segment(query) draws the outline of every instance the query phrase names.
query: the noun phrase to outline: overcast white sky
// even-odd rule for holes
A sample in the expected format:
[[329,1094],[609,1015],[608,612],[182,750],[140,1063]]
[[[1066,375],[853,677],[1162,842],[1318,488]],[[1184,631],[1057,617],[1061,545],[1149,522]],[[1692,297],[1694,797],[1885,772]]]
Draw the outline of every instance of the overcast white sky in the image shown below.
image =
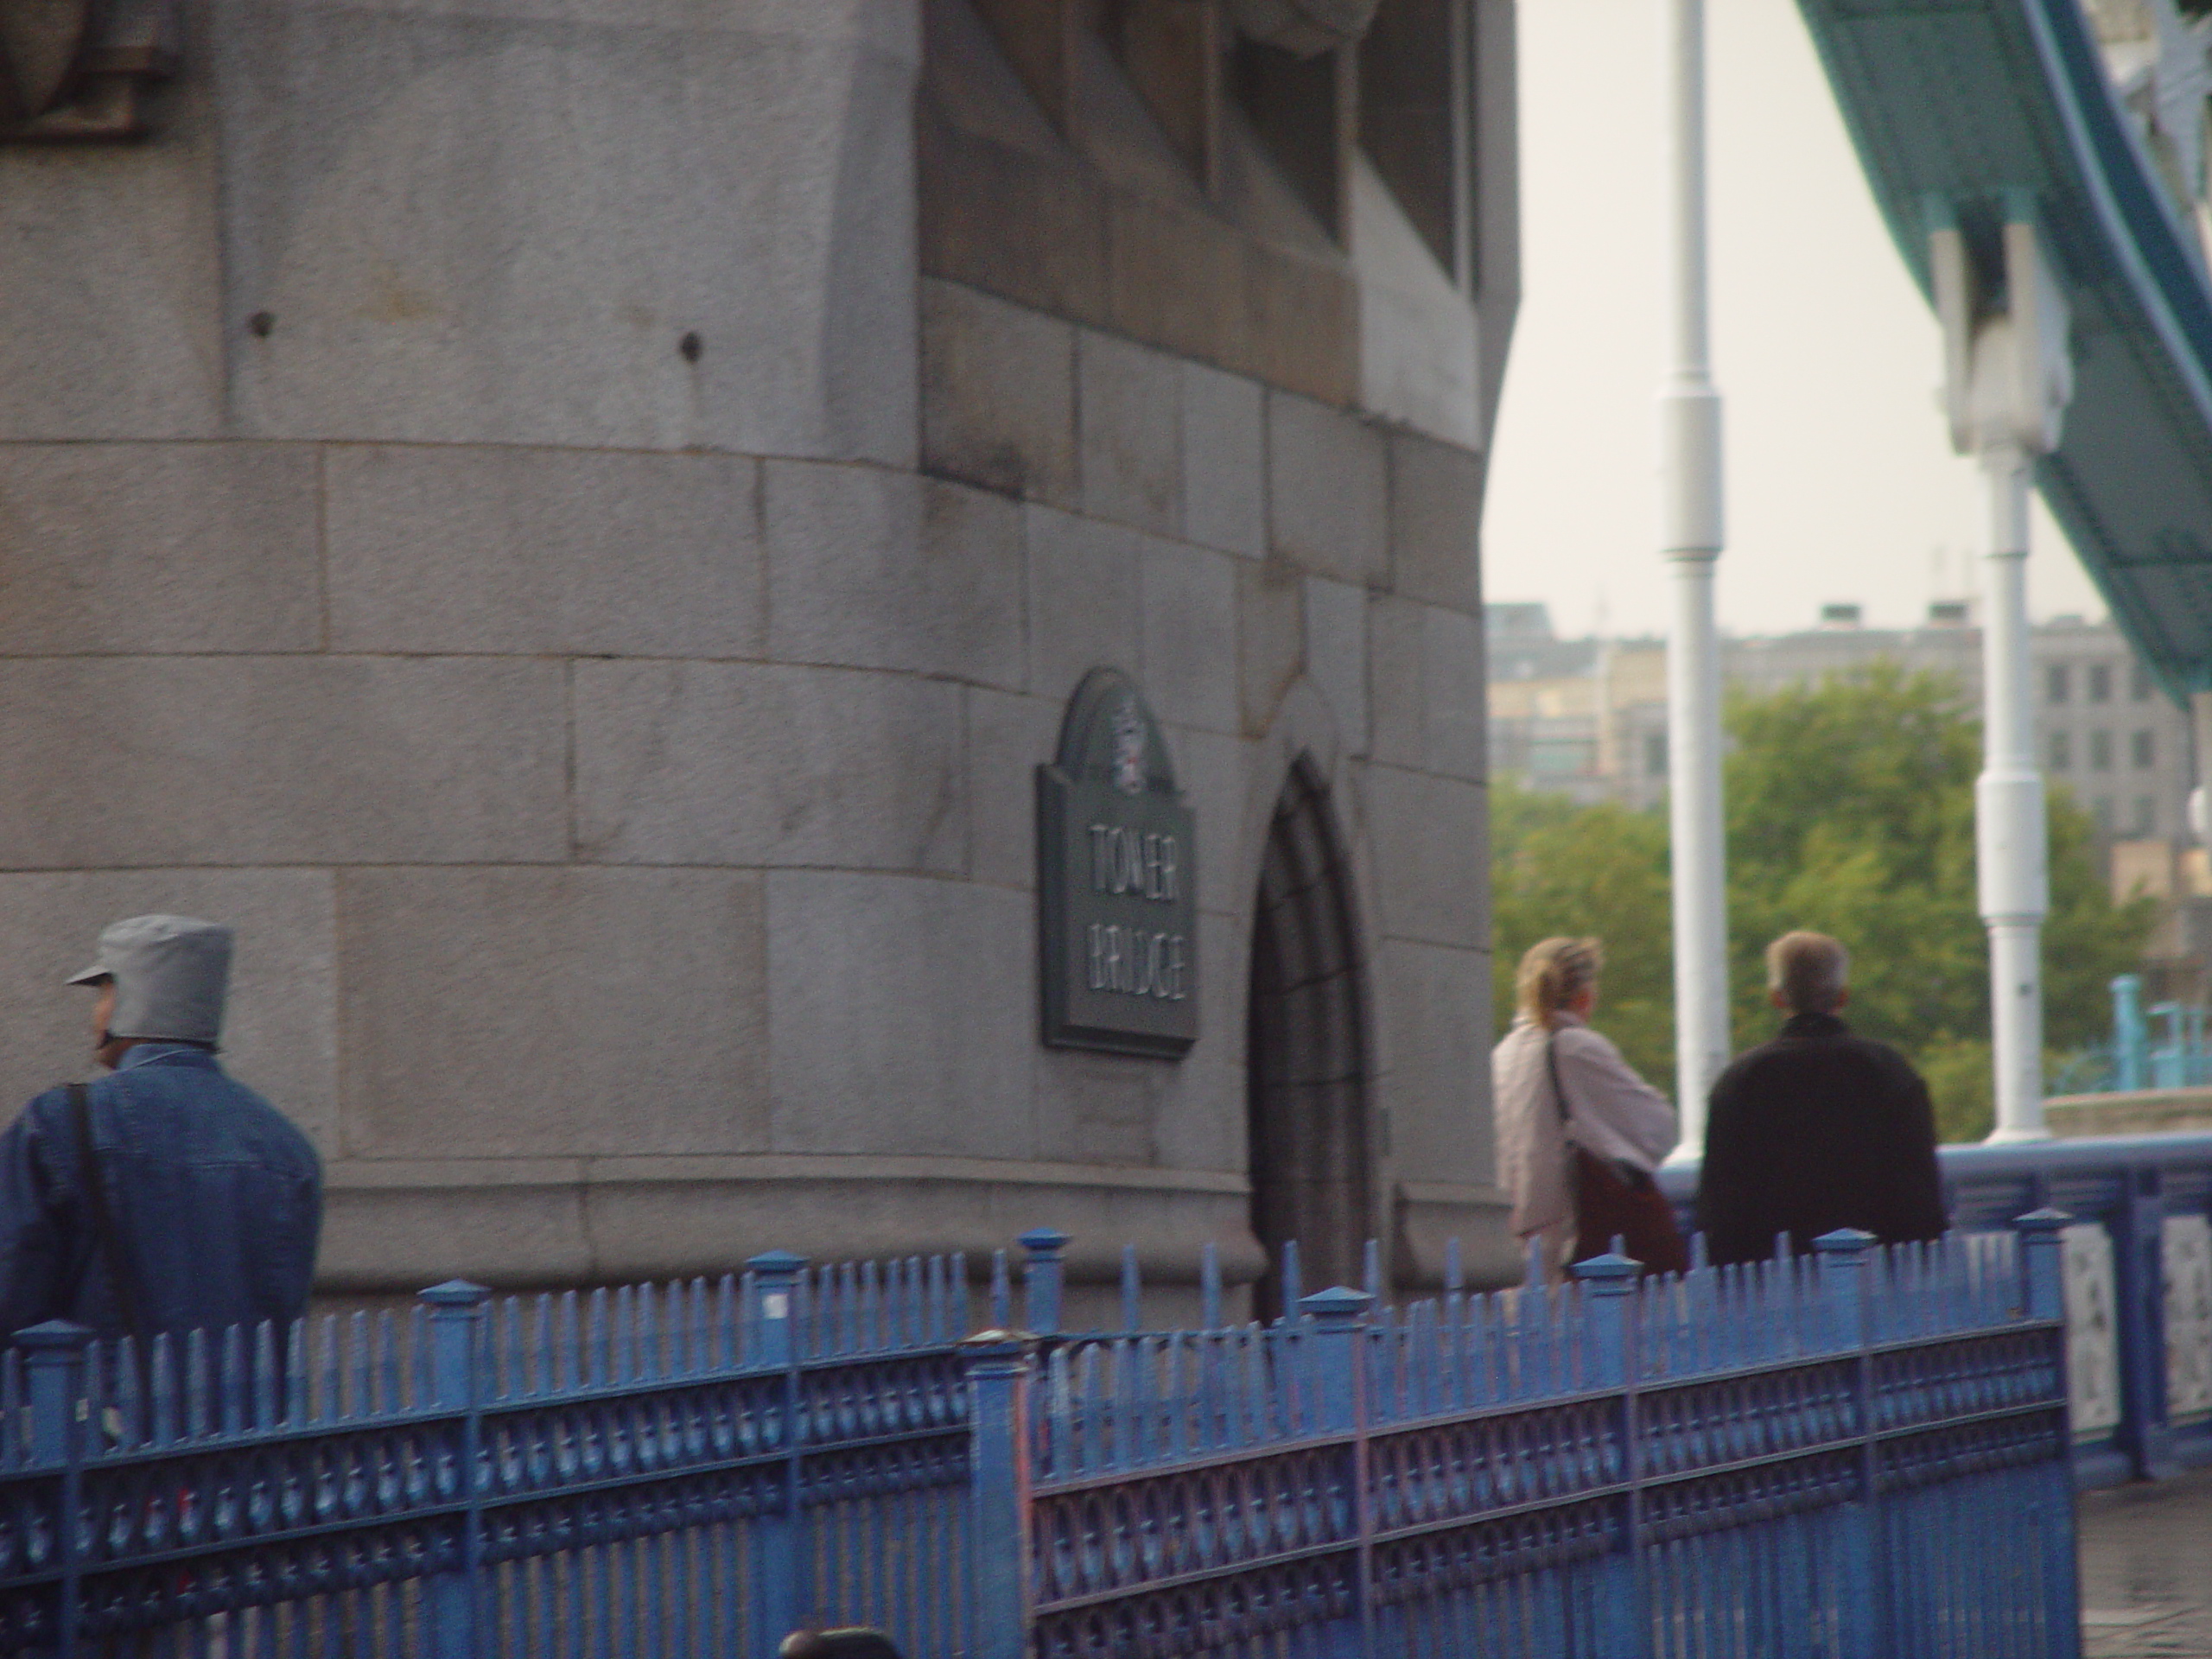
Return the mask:
[[[1953,454],[1935,401],[1940,371],[1937,329],[1880,220],[1792,0],[1707,0],[1715,371],[1726,403],[1728,539],[1718,575],[1719,620],[1732,632],[1771,632],[1809,626],[1824,601],[1859,601],[1872,626],[1913,623],[1933,598],[1964,597],[1978,583],[1983,499],[1977,468]],[[1521,0],[1520,26],[1524,302],[1511,355],[1489,489],[1484,547],[1487,599],[1547,601],[1560,632],[1661,633],[1667,620],[1666,568],[1654,550],[1656,495],[1653,396],[1662,367],[1661,0]],[[2037,615],[2105,609],[2053,523],[2037,509],[2030,571]]]

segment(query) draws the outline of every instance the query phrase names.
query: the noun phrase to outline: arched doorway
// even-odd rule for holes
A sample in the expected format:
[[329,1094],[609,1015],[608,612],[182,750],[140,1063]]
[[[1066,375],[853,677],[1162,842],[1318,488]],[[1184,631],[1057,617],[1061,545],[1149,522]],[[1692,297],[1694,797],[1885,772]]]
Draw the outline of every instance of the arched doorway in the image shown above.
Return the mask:
[[1294,1237],[1300,1244],[1304,1291],[1360,1281],[1362,1245],[1372,1231],[1364,1020],[1351,880],[1321,783],[1303,759],[1294,766],[1277,804],[1262,862],[1252,928],[1247,1054],[1248,1135],[1253,1230],[1271,1265],[1255,1289],[1255,1317],[1271,1319],[1281,1313],[1280,1246]]

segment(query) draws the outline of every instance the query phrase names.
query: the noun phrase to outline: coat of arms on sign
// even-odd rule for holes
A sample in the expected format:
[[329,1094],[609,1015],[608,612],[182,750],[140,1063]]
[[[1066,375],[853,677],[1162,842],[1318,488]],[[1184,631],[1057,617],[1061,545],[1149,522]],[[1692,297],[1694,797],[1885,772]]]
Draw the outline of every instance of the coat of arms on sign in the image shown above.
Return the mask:
[[137,137],[144,130],[143,96],[148,85],[175,72],[177,56],[175,0],[0,0],[0,139],[24,142],[93,141]]
[[1123,701],[1112,717],[1112,775],[1116,787],[1123,793],[1133,795],[1141,793],[1146,786],[1146,739],[1144,721],[1133,698]]

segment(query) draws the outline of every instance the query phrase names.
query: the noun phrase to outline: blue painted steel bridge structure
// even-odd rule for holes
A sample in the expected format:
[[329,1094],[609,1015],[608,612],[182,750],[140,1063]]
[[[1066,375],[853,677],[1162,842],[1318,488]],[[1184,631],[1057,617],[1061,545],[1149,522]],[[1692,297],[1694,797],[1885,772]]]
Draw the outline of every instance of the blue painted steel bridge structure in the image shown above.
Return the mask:
[[2078,0],[1799,0],[1874,193],[1908,268],[1932,298],[1929,233],[1934,226],[1958,222],[1984,272],[2002,271],[1999,239],[2005,219],[2032,213],[2071,307],[2075,390],[2058,448],[2035,464],[2038,487],[2140,656],[2177,701],[2212,688],[2212,293],[2201,247],[2119,101]]

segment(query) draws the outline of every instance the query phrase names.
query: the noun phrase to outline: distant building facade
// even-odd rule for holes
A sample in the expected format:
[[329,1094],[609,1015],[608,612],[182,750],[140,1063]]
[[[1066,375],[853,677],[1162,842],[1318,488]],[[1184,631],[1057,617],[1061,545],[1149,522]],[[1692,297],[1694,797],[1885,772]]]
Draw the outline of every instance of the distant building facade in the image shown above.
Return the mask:
[[1554,638],[1547,608],[1538,603],[1496,603],[1485,610],[1489,664],[1489,752],[1491,773],[1529,787],[1567,794],[1585,804],[1613,799],[1641,810],[1664,798],[1667,772],[1665,654],[1662,643],[1649,639],[1562,640]]
[[[1666,779],[1664,643],[1554,639],[1541,606],[1500,604],[1491,607],[1491,746],[1492,771],[1529,787],[1557,789],[1585,800],[1613,799],[1646,808],[1663,797]],[[2106,849],[2146,842],[2177,849],[2189,837],[2188,802],[2195,778],[2190,718],[2157,690],[2113,625],[2062,617],[2037,626],[2032,639],[2041,744],[2047,780],[2070,791],[2093,817]],[[1981,639],[1963,602],[1933,605],[1924,626],[1894,630],[1864,628],[1856,606],[1828,606],[1822,626],[1790,634],[1732,639],[1724,645],[1724,673],[1729,684],[1758,691],[1815,683],[1885,661],[1952,677],[1979,706]],[[2156,855],[2116,855],[2115,874],[2158,865]]]
[[[57,988],[104,920],[156,907],[221,917],[241,929],[232,1060],[310,1130],[330,1167],[325,1288],[384,1294],[459,1274],[502,1286],[718,1271],[772,1244],[823,1257],[991,1247],[1043,1223],[1076,1234],[1075,1274],[1098,1281],[1135,1239],[1154,1279],[1190,1279],[1207,1243],[1249,1283],[1266,1247],[1302,1234],[1313,1284],[1357,1274],[1358,1240],[1381,1237],[1398,1277],[1435,1279],[1447,1235],[1510,1271],[1490,1155],[1478,502],[1518,284],[1511,0],[1190,4],[1187,0],[728,0],[718,5],[253,7],[238,0],[53,1],[0,25],[13,97],[0,141],[0,1108],[83,1067],[85,1007]],[[1039,767],[1092,821],[1049,867],[1070,954],[1040,963]],[[1061,975],[1107,1007],[1046,1007]]]

